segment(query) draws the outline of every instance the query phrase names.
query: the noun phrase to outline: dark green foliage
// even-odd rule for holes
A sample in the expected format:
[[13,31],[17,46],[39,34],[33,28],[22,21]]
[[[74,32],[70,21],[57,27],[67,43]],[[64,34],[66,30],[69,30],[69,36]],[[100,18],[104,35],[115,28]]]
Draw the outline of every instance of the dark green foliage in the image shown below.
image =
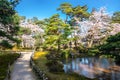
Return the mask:
[[12,64],[13,63],[15,59],[18,59],[16,58],[20,55],[19,54],[15,54],[5,53],[1,53],[0,51],[0,80],[4,80],[7,74],[8,64]]
[[118,33],[118,34],[110,36],[107,40],[107,42],[115,42],[120,41],[120,33]]
[[120,41],[116,41],[118,42],[112,42],[105,44],[101,46],[100,45],[100,50],[102,50],[105,51],[103,50],[110,52],[110,51],[114,51],[118,48],[120,48],[120,44],[119,46],[120,42]]
[[3,40],[0,44],[0,46],[2,46],[4,48],[11,48],[14,47],[10,44],[9,43],[7,40]]
[[0,30],[0,36],[5,37],[6,35],[6,33],[5,32]]
[[53,61],[49,61],[49,62],[45,64],[47,65],[50,72],[63,72],[64,71],[63,68],[63,64],[61,62],[52,60]]
[[46,58],[49,60],[59,60],[61,56],[60,55],[57,50],[53,49],[55,50],[51,50],[50,49],[49,54],[46,55]]
[[[3,28],[4,26],[3,30],[0,30],[0,36],[4,37],[3,38],[3,42],[2,40],[0,47],[1,46],[8,48],[11,48],[10,44],[8,42],[12,41],[12,42],[16,43],[20,43],[21,42],[17,39],[12,37],[15,35],[17,35],[17,31],[19,30],[19,26],[17,25],[19,25],[19,21],[20,19],[18,15],[19,14],[16,14],[15,8],[16,6],[19,2],[19,0],[0,0],[0,23]],[[5,36],[7,39],[4,39]]]
[[[4,24],[8,24],[11,20],[11,15],[15,14],[15,12],[13,8],[13,5],[11,4],[12,3],[7,0],[0,0],[0,22]],[[8,15],[8,13],[9,13],[9,14]]]
[[13,38],[12,36],[8,35],[7,34],[8,39],[9,39],[17,43],[18,44],[22,41],[17,38]]
[[106,51],[110,51],[108,52],[118,49],[116,48],[120,49],[120,33],[117,34],[112,36],[111,36],[107,39],[107,43],[100,46],[100,50]]
[[14,29],[10,32],[13,32],[10,34],[14,35],[18,35],[18,31],[20,30],[20,26],[16,25],[12,28]]
[[[111,36],[107,39],[107,43],[100,46],[99,45],[99,49],[102,53],[107,54],[105,55],[110,55],[111,54],[114,58],[115,56],[115,61],[118,62],[120,62],[120,52],[119,54],[120,50],[120,33],[117,34],[112,36]],[[108,54],[105,53],[110,53]]]
[[0,36],[5,37],[6,37],[10,40],[15,42],[19,44],[21,41],[18,39],[17,38],[13,38],[13,36],[11,35],[6,34],[5,32],[0,30]]
[[18,4],[19,0],[0,0],[0,23],[7,24],[11,23],[12,21],[12,17],[11,16],[15,14],[15,10],[14,9],[17,4]]
[[61,57],[60,54],[57,53],[57,49],[56,51],[55,49],[48,52],[50,53],[46,55],[46,58],[49,60],[46,64],[50,72],[63,72],[63,64],[59,61]]

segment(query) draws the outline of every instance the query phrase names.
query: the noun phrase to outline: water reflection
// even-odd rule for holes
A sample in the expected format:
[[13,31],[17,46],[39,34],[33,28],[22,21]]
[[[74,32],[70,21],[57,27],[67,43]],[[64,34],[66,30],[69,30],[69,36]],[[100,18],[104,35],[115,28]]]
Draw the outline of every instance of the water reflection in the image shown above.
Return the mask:
[[94,78],[98,78],[100,80],[120,80],[120,66],[116,65],[115,62],[110,59],[102,58],[91,58],[85,57],[83,58],[75,58],[77,59],[63,61],[64,66],[64,70],[66,73],[75,72],[79,74],[87,77],[92,79]]

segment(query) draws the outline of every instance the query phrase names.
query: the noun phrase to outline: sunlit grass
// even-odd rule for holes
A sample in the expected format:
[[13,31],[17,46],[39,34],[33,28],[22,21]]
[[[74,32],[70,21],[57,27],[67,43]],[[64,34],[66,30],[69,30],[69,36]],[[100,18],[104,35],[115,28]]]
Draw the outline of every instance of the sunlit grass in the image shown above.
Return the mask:
[[46,52],[35,52],[34,55],[33,59],[37,59],[41,57],[43,57],[48,53]]

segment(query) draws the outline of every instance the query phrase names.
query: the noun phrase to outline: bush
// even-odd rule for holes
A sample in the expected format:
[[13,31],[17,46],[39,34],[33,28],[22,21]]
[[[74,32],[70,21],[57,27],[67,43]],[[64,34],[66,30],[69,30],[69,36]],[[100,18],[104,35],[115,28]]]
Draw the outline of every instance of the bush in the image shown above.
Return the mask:
[[111,51],[115,51],[116,48],[120,48],[120,47],[119,43],[120,45],[120,41],[116,41],[118,42],[113,42],[105,44],[100,46],[99,49],[102,51],[110,52]]
[[120,41],[120,31],[118,34],[110,36],[107,40],[107,42],[113,42]]
[[16,61],[17,57],[19,57],[19,54],[14,54],[6,53],[8,54],[4,53],[0,53],[0,80],[4,80],[7,74],[8,66],[8,64],[12,64],[14,61],[15,59]]
[[117,47],[119,50],[120,46],[119,43],[120,45],[120,33],[118,33],[118,34],[110,36],[107,40],[107,43],[100,46],[99,49],[100,50],[106,52],[115,51]]
[[50,61],[47,63],[46,64],[50,72],[63,72],[64,70],[63,71],[63,66],[61,62],[57,61],[52,61],[54,60]]
[[[115,57],[115,61],[118,62],[120,62],[119,56],[120,58],[119,54],[120,50],[120,33],[118,33],[118,34],[110,36],[107,40],[107,43],[99,46],[99,50],[103,53],[107,55],[111,55]],[[109,54],[106,54],[107,53]]]

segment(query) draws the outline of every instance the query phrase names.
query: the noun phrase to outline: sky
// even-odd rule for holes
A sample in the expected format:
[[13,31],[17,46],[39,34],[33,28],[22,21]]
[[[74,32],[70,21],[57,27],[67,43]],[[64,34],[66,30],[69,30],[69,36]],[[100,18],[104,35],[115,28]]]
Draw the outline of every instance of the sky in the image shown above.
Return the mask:
[[64,19],[65,15],[61,14],[61,12],[56,10],[60,5],[61,3],[66,2],[67,2],[73,5],[73,6],[82,5],[80,6],[87,5],[88,7],[88,12],[91,12],[92,8],[100,9],[98,8],[102,7],[106,7],[108,13],[109,12],[111,14],[117,11],[120,11],[120,0],[21,0],[19,4],[16,8],[16,9],[19,14],[19,15],[24,16],[26,16],[26,18],[38,17],[40,19],[48,18],[54,14],[58,13],[62,16],[60,17]]

